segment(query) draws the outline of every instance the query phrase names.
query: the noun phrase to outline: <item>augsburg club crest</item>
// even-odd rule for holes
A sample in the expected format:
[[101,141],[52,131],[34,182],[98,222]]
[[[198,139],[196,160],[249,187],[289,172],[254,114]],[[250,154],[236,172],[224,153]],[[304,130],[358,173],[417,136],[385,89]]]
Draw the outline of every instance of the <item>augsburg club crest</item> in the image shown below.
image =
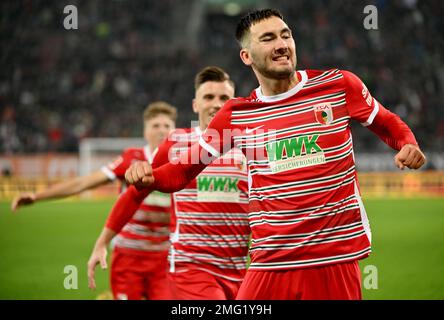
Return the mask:
[[313,106],[316,120],[321,124],[325,125],[329,125],[333,120],[333,114],[331,105],[328,103],[322,103],[324,104],[320,104]]

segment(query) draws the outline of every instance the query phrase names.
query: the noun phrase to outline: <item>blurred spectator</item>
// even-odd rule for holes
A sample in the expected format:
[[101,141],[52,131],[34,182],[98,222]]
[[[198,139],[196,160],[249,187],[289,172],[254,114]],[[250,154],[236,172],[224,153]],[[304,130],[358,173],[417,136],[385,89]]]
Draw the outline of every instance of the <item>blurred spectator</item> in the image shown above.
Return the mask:
[[0,153],[10,154],[15,153],[21,151],[21,146],[20,141],[17,134],[17,126],[15,120],[15,112],[13,107],[7,104],[3,111],[1,116],[0,129]]
[[[0,37],[2,48],[0,58],[0,107],[1,115],[0,136],[2,153],[58,151],[76,151],[79,140],[86,137],[121,136],[140,136],[142,129],[140,115],[146,104],[154,100],[165,100],[179,107],[179,126],[188,126],[195,115],[189,112],[193,94],[193,76],[198,69],[206,65],[218,65],[228,70],[237,85],[237,95],[246,95],[257,86],[251,71],[242,65],[234,37],[234,30],[239,17],[226,15],[223,11],[207,8],[201,17],[189,9],[193,7],[177,1],[76,0],[68,2],[77,6],[79,14],[79,30],[67,30],[63,29],[63,1],[23,0],[1,2],[2,19]],[[293,30],[296,42],[299,68],[322,69],[336,67],[353,71],[363,79],[375,96],[387,107],[401,116],[413,129],[424,150],[444,151],[444,67],[442,54],[444,50],[444,35],[443,4],[440,0],[421,1],[411,0],[393,1],[379,0],[370,2],[378,7],[378,30],[366,30],[363,26],[364,4],[352,1],[298,1],[274,0],[272,6],[281,10]],[[363,129],[356,128],[359,137],[355,141],[357,150],[375,151],[386,148]],[[195,48],[182,45],[187,21],[202,18]]]

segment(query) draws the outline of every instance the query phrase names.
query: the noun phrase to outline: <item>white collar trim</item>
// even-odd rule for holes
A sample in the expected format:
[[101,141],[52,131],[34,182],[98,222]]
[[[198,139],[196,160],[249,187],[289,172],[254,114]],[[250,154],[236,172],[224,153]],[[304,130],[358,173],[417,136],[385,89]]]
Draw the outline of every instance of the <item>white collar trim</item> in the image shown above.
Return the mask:
[[194,127],[194,132],[195,130],[196,135],[200,137],[202,135],[202,131],[199,126],[195,126],[197,127]]
[[274,102],[282,100],[290,97],[294,95],[301,90],[306,83],[308,79],[308,77],[306,71],[297,71],[301,76],[301,81],[294,87],[288,91],[285,92],[277,95],[269,96],[264,96],[262,93],[261,87],[256,88],[255,92],[258,99],[264,102]]
[[152,152],[151,153],[151,149],[148,144],[143,149],[145,157],[150,164],[153,162],[153,159],[156,154],[158,150],[158,148],[157,148]]

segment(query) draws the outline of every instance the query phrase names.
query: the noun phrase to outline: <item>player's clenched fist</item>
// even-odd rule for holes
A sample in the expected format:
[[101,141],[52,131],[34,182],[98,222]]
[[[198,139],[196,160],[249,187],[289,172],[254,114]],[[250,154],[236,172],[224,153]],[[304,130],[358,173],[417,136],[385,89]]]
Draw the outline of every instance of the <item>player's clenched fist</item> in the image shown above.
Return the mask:
[[405,144],[402,148],[396,155],[394,158],[395,164],[398,168],[402,170],[406,167],[412,169],[418,169],[425,164],[426,158],[418,146],[411,144]]
[[128,168],[125,173],[125,179],[128,184],[132,184],[139,188],[148,187],[154,182],[154,178],[152,174],[152,167],[148,162],[144,161],[137,161]]

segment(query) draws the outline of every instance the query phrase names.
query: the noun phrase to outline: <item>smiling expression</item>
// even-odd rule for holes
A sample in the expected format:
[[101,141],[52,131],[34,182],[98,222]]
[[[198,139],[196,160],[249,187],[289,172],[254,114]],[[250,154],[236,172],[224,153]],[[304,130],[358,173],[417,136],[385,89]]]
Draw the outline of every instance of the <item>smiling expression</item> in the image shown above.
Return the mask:
[[296,66],[296,49],[295,42],[292,36],[292,32],[284,21],[274,16],[258,22],[251,26],[247,35],[246,43],[245,47],[241,50],[240,55],[242,60],[246,65],[251,66],[257,75],[273,79],[284,79],[290,77],[294,74]]
[[230,82],[228,81],[219,82],[215,81],[209,81],[202,83],[196,91],[195,98],[193,101],[193,108],[194,112],[198,113],[199,119],[199,123],[202,130],[207,129],[206,128],[217,112],[223,106],[225,102],[234,97],[234,89]]

